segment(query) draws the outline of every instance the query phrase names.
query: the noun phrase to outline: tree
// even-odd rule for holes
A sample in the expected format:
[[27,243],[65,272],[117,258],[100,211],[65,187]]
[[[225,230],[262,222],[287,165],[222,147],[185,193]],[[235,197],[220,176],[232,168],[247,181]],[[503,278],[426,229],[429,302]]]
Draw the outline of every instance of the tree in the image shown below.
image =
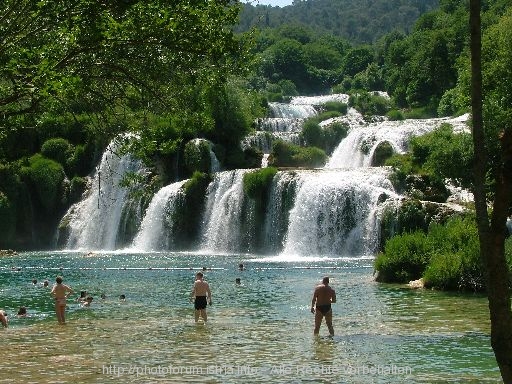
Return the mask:
[[487,290],[491,323],[491,343],[504,383],[512,383],[512,318],[509,270],[505,259],[504,248],[507,214],[511,204],[512,188],[512,128],[509,121],[508,126],[502,127],[499,138],[501,146],[501,160],[499,169],[494,178],[494,200],[492,204],[492,212],[488,214],[488,208],[485,184],[489,154],[485,145],[486,140],[484,131],[481,52],[482,48],[481,33],[481,5],[480,0],[470,0],[471,58],[471,92],[474,152],[475,158],[473,191],[475,199],[481,258],[485,267]]
[[227,0],[202,1],[174,0],[152,1],[131,0],[120,2],[81,0],[76,1],[62,0],[4,0],[0,6],[0,127],[11,126],[15,119],[37,113],[43,109],[47,112],[55,108],[76,112],[121,114],[126,107],[146,108],[155,111],[181,108],[188,103],[178,101],[188,98],[187,87],[201,79],[205,82],[226,76],[236,65],[238,57],[243,56],[243,46],[229,27],[236,23],[239,7]]

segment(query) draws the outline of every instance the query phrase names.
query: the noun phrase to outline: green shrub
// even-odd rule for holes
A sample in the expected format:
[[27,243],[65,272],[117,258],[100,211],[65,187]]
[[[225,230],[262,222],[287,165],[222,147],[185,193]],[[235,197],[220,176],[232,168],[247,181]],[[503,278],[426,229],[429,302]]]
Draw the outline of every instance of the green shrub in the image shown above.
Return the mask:
[[246,173],[243,178],[243,188],[245,193],[251,198],[256,199],[261,198],[269,188],[275,175],[277,172],[277,168],[273,167],[267,167],[259,170]]
[[200,226],[200,222],[206,190],[211,180],[210,174],[198,172],[193,173],[192,177],[185,182],[182,187],[183,197],[178,200],[177,207],[172,214],[173,232],[175,236],[175,244],[179,247],[186,247],[196,240]]
[[70,202],[73,203],[78,202],[81,198],[86,189],[87,183],[85,178],[77,176],[76,176],[71,179],[70,186]]
[[332,153],[337,146],[338,146],[342,139],[346,137],[349,129],[350,128],[348,124],[343,122],[336,122],[323,126],[319,125],[320,119],[315,117],[307,119],[304,123],[300,136],[306,146],[311,146],[323,149],[327,153]]
[[323,148],[326,153],[331,154],[337,147],[340,143],[347,135],[350,127],[347,123],[341,122],[335,122],[330,124],[323,127],[324,140],[324,144]]
[[91,157],[89,153],[86,151],[86,147],[83,145],[77,145],[74,149],[66,164],[67,165],[66,170],[69,177],[76,175],[83,176],[87,175],[90,170]]
[[[426,287],[449,290],[480,291],[485,289],[483,270],[479,255],[479,240],[475,220],[471,215],[464,217],[453,217],[444,224],[431,223],[427,234],[417,232],[395,236],[387,241],[384,251],[376,257],[375,268],[379,273],[379,281],[404,283],[422,277]],[[507,260],[512,263],[512,251],[507,256]]]
[[55,209],[59,205],[65,173],[62,165],[52,160],[45,158],[40,154],[36,154],[29,159],[30,168],[29,169],[29,176],[38,198],[44,210],[48,213],[54,213]]
[[7,195],[0,191],[0,232],[1,234],[0,247],[5,247],[9,245],[12,241],[15,233],[16,223],[16,210],[12,203]]
[[342,115],[340,112],[336,111],[324,111],[317,115],[317,116],[311,118],[316,120],[319,122],[334,118],[339,117]]
[[399,154],[395,153],[389,158],[385,161],[385,165],[392,167],[392,172],[389,178],[397,192],[402,193],[407,189],[406,180],[408,175],[415,172],[412,161],[411,153]]
[[461,257],[459,254],[447,253],[440,253],[432,256],[429,264],[424,274],[424,281],[425,287],[431,288],[430,287],[443,290],[456,290],[460,287],[458,285],[461,272]]
[[417,107],[419,108],[415,108],[405,111],[404,110],[404,115],[405,119],[426,119],[436,117],[436,112],[432,111],[428,108],[424,107]]
[[44,142],[41,148],[41,154],[45,157],[49,159],[53,160],[65,166],[68,160],[71,156],[73,152],[73,148],[70,143],[66,139],[60,138],[53,138]]
[[430,259],[430,251],[429,246],[426,240],[426,234],[420,230],[415,232],[404,234],[393,237],[386,242],[384,252],[379,253],[375,261],[375,268],[378,273],[378,281],[385,282],[407,283],[408,281],[419,279],[423,274],[427,266]]
[[349,100],[349,105],[353,107],[365,116],[369,116],[378,115],[382,116],[386,114],[391,108],[391,101],[386,98],[385,97],[364,91],[359,91],[350,95]]
[[400,110],[394,109],[393,109],[386,113],[386,115],[390,121],[401,121],[405,119],[403,114]]
[[178,200],[177,207],[172,213],[172,217],[170,221],[173,225],[173,230],[175,237],[176,246],[183,247],[189,246],[191,242],[195,241],[200,227],[201,213],[203,209],[204,198],[206,195],[206,190],[212,179],[209,173],[196,172],[182,185],[183,197]]
[[324,144],[324,136],[322,128],[316,120],[317,119],[307,119],[304,123],[301,133],[301,137],[307,146],[315,146],[319,148],[322,148]]
[[330,101],[323,104],[323,106],[326,111],[335,111],[341,113],[342,115],[346,115],[348,110],[348,105],[345,103],[340,102],[336,101]]
[[273,149],[270,158],[269,165],[279,167],[319,167],[324,166],[327,160],[327,156],[323,150],[315,147],[308,147],[304,148],[299,146],[287,143],[281,140],[278,140],[273,143]]

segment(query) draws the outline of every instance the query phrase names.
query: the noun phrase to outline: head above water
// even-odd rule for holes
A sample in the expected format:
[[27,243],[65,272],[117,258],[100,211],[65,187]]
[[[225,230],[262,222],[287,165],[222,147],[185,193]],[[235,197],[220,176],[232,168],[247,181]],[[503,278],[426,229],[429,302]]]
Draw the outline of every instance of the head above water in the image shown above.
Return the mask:
[[57,276],[56,278],[56,282],[57,284],[61,284],[63,282],[63,278],[61,276]]
[[324,285],[328,285],[329,283],[329,278],[330,277],[327,276],[323,277],[322,282]]

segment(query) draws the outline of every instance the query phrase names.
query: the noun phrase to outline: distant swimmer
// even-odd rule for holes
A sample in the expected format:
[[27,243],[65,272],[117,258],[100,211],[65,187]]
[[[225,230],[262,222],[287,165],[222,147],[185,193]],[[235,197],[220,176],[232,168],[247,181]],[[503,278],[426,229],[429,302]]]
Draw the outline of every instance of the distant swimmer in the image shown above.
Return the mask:
[[54,297],[55,301],[55,307],[57,318],[59,324],[65,324],[65,311],[67,302],[67,298],[74,292],[68,285],[63,284],[63,279],[60,275],[56,279],[56,283],[53,287],[51,293]]
[[82,307],[90,307],[93,300],[93,297],[91,296],[87,296],[86,298],[81,304]]
[[329,277],[323,277],[322,283],[315,288],[311,304],[311,311],[315,316],[315,320],[314,335],[318,335],[322,320],[325,317],[327,327],[331,336],[335,335],[332,323],[332,311],[331,304],[336,302],[336,297],[335,290],[329,286]]
[[207,320],[207,314],[206,310],[207,302],[210,306],[212,304],[210,287],[208,283],[203,280],[204,276],[202,272],[198,272],[196,275],[196,280],[195,280],[191,294],[191,300],[194,299],[195,317],[196,324],[201,316],[204,322],[208,321]]
[[17,316],[20,317],[27,317],[28,313],[27,315],[27,310],[25,306],[21,306],[18,311]]

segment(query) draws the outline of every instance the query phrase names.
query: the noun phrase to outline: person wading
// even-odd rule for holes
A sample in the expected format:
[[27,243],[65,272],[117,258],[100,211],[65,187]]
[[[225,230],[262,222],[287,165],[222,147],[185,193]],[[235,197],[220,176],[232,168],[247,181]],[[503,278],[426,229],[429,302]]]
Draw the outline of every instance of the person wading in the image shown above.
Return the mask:
[[329,286],[329,277],[323,277],[322,284],[315,287],[311,304],[311,311],[315,316],[315,320],[314,335],[318,335],[321,324],[324,317],[331,336],[335,335],[332,323],[332,311],[331,304],[336,303],[336,297],[335,290]]

